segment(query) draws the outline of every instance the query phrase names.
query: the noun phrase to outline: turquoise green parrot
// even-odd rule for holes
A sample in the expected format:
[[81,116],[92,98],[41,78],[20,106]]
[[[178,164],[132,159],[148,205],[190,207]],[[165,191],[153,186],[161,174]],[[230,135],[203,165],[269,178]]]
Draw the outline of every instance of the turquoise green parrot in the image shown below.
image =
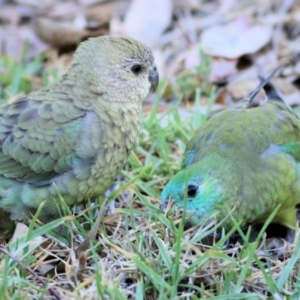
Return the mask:
[[[269,82],[274,72],[266,79],[260,78],[261,84],[244,99],[237,103],[234,108],[216,114],[197,130],[187,145],[182,164],[182,170],[175,175],[164,188],[161,195],[162,203],[162,210],[166,208],[169,200],[173,201],[175,207],[186,208],[188,222],[195,225],[213,218],[217,221],[226,220],[222,224],[226,231],[233,227],[231,217],[226,218],[231,210],[232,215],[242,226],[254,223],[264,223],[277,206],[281,205],[272,222],[294,229],[297,223],[295,207],[300,201],[300,121],[291,109],[284,102],[275,87]],[[248,108],[252,100],[263,86],[268,100],[261,106],[254,108]]]
[[58,83],[47,89],[32,93],[23,98],[0,107],[0,209],[10,220],[22,220],[35,212],[41,203],[45,202],[40,218],[45,219],[57,217],[59,212],[58,190],[68,205],[74,205],[99,196],[109,188],[114,178],[124,165],[139,134],[142,111],[142,101],[150,91],[155,91],[158,84],[158,75],[151,50],[145,45],[130,38],[101,36],[84,42],[77,49],[71,67]]

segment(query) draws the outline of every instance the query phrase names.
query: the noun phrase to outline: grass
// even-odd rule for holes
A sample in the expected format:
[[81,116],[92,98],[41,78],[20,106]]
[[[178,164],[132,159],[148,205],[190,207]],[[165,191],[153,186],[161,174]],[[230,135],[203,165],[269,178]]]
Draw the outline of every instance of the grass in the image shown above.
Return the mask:
[[[265,249],[264,227],[255,240],[250,242],[250,232],[243,232],[236,221],[230,232],[223,232],[220,239],[207,245],[202,242],[213,237],[215,226],[202,224],[186,229],[181,221],[182,213],[178,211],[165,213],[159,209],[160,199],[160,192],[171,176],[179,170],[185,145],[195,129],[207,120],[213,102],[215,90],[207,87],[204,94],[209,97],[203,98],[203,93],[198,89],[192,92],[195,98],[195,109],[191,109],[189,118],[183,121],[177,108],[179,102],[162,115],[157,113],[161,94],[165,83],[161,83],[157,99],[150,114],[144,117],[139,144],[132,153],[113,192],[107,196],[109,211],[101,220],[100,228],[96,237],[90,241],[90,247],[79,252],[78,248],[88,236],[102,205],[108,205],[102,199],[98,199],[98,205],[87,204],[85,208],[77,208],[80,216],[73,216],[73,210],[64,205],[62,217],[47,224],[41,224],[38,219],[39,211],[34,216],[24,235],[0,248],[0,299],[139,299],[189,299],[193,300],[200,299],[299,299],[300,287],[300,239],[296,238],[295,244],[285,244],[284,258],[280,258]],[[6,101],[25,92],[29,92],[38,86],[47,86],[47,78],[53,78],[53,74],[46,73],[42,66],[43,57],[39,57],[28,63],[23,60],[14,63],[9,57],[2,57],[2,64],[7,75],[4,82],[0,74],[1,98]],[[237,230],[241,237],[241,242],[228,246],[230,235]],[[208,104],[206,113],[202,114],[198,108],[204,100]],[[207,69],[197,69],[198,75],[204,76]],[[266,224],[272,220],[272,215]]]

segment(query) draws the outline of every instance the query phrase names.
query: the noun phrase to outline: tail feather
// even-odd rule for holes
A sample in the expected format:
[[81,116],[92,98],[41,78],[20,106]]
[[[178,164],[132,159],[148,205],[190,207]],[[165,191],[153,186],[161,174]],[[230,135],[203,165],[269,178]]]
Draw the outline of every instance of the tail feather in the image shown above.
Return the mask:
[[[295,112],[293,110],[284,100],[284,98],[280,91],[274,86],[272,82],[268,81],[268,80],[261,76],[258,76],[259,79],[261,83],[264,83],[263,89],[264,89],[267,99],[267,102],[275,101],[276,102],[280,105],[281,109],[285,109],[295,116],[299,119],[299,118]],[[275,69],[278,70],[278,69],[279,68]]]
[[[276,87],[274,86],[272,82],[267,82],[263,87],[264,91],[265,91],[268,101],[270,100],[273,101],[277,101],[285,103],[283,99],[283,97]],[[258,76],[260,82],[265,82],[265,78],[261,76]]]
[[248,107],[250,107],[249,106],[255,97],[259,92],[261,89],[270,84],[270,86],[274,86],[270,83],[270,81],[275,74],[280,68],[281,67],[278,67],[275,69],[265,78],[261,76],[258,77],[260,81],[259,85],[253,90],[243,99],[236,104],[234,108],[235,109],[244,109]]

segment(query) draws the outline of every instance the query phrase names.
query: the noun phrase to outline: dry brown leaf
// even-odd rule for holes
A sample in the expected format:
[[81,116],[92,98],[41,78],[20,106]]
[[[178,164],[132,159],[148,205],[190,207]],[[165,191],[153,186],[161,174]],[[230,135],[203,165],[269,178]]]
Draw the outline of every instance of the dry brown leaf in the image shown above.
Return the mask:
[[200,1],[196,0],[173,0],[174,8],[179,10],[182,9],[189,9],[193,10],[194,9],[199,9],[200,5],[201,5]]
[[195,67],[200,65],[200,48],[199,44],[195,44],[190,47],[185,51],[183,52],[184,68],[187,69],[192,69]]
[[1,6],[0,13],[0,21],[4,23],[6,22],[9,23],[17,21],[18,24],[22,18],[29,18],[33,16],[33,10],[29,7],[18,5],[7,5],[9,4],[4,5],[0,3],[0,8]]
[[[259,81],[258,79],[249,79],[251,80],[246,80],[235,82],[233,82],[227,85],[225,89],[225,96],[226,98],[222,101],[218,98],[217,98],[216,102],[222,102],[228,105],[232,103],[240,100],[247,96],[254,88],[258,85]],[[257,95],[255,98],[254,102],[259,103],[263,102],[264,98],[264,93],[262,89]]]
[[[18,242],[17,244],[18,239],[25,237],[28,233],[29,229],[25,224],[21,223],[17,223],[14,233],[12,237],[9,242],[9,245],[13,245],[17,248],[15,250],[16,252],[16,256],[20,257],[22,255],[22,251],[21,254],[18,250]],[[30,251],[36,248],[40,245],[45,241],[45,238],[41,236],[39,236],[30,241],[29,246],[29,251]]]
[[50,18],[41,17],[34,20],[33,25],[34,30],[37,35],[44,41],[54,46],[60,47],[69,45],[73,45],[88,37],[94,36],[98,36],[104,33],[104,31],[100,29],[98,30],[87,30],[87,21],[84,15],[76,15],[76,18],[71,21],[61,20],[57,20]]
[[[216,98],[216,102],[225,104],[229,105],[244,98],[258,85],[259,81],[258,79],[250,79],[247,80],[232,82],[226,86],[224,90],[220,92]],[[272,82],[279,91],[283,94],[285,102],[290,105],[300,105],[300,91],[292,84],[281,78],[273,78]],[[253,103],[258,104],[262,104],[265,100],[265,94],[263,90],[261,90],[254,99]]]
[[150,46],[154,46],[158,41],[160,36],[170,23],[172,14],[172,0],[133,0],[128,11],[126,13],[122,28],[122,34],[126,35],[139,40],[145,43]]
[[54,18],[66,17],[71,18],[82,11],[83,6],[73,1],[58,1],[53,5],[54,4],[49,1],[46,5],[46,3],[42,3],[45,1],[36,1],[41,3],[40,6],[40,11],[42,11],[45,15],[44,14],[45,17]]
[[292,106],[296,105],[300,105],[300,91],[297,87],[290,83],[285,80],[286,79],[280,78],[274,78],[272,81],[274,84],[284,96],[284,100],[288,105]]
[[214,58],[212,64],[210,75],[210,82],[221,82],[225,81],[226,77],[230,75],[235,74],[237,71],[236,67],[237,65],[237,59],[231,60],[223,58]]
[[26,57],[32,58],[39,54],[39,53],[47,48],[47,45],[36,36],[28,25],[19,26],[18,28],[8,25],[2,25],[0,32],[0,54],[6,54],[13,58],[17,61],[20,59],[22,53],[26,42],[29,44],[28,50],[26,54]]
[[123,0],[121,1],[117,1],[101,2],[91,6],[87,7],[85,11],[85,15],[88,20],[95,20],[99,21],[99,25],[102,26],[109,23],[112,17],[119,14],[125,10],[128,6],[128,1]]
[[234,0],[224,0],[220,2],[220,5],[218,10],[217,13],[220,14],[228,13],[234,6],[234,4],[237,2]]
[[212,56],[223,57],[230,59],[234,59],[246,54],[250,54],[256,52],[268,43],[272,35],[272,31],[269,26],[259,25],[249,27],[246,17],[241,17],[226,25],[210,27],[203,31],[201,39],[201,46],[204,52]]

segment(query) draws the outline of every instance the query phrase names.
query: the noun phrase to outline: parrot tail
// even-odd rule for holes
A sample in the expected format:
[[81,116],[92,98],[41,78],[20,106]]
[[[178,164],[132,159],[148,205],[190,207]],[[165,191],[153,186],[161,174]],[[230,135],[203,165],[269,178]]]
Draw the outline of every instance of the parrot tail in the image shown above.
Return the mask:
[[[253,100],[260,90],[266,86],[266,85],[270,85],[269,91],[274,90],[276,93],[277,91],[276,90],[270,82],[270,81],[275,74],[280,68],[281,67],[278,67],[272,71],[269,75],[269,76],[265,78],[261,76],[258,76],[258,77],[260,81],[259,85],[253,90],[243,99],[237,103],[234,107],[234,109],[238,109],[239,110],[248,108]],[[269,99],[269,95],[267,93],[267,95]],[[278,101],[280,100],[278,99],[277,99]],[[281,101],[283,101],[282,98]]]
[[[274,84],[269,81],[270,77],[269,79],[270,75],[267,79],[263,78],[265,77],[259,76],[258,77],[260,81],[260,85],[264,84],[263,85],[263,88],[265,92],[267,99],[268,102],[274,101],[277,102],[278,106],[287,110],[292,114],[299,119],[299,118],[297,115],[289,105],[284,101],[284,97],[281,93],[274,85]],[[271,74],[277,71],[278,69],[277,67]]]
[[263,77],[262,76],[258,76],[259,79],[261,83],[264,83],[263,89],[264,89],[267,99],[267,101],[277,101],[285,103],[285,102],[283,99],[283,97],[276,87],[270,82]]

